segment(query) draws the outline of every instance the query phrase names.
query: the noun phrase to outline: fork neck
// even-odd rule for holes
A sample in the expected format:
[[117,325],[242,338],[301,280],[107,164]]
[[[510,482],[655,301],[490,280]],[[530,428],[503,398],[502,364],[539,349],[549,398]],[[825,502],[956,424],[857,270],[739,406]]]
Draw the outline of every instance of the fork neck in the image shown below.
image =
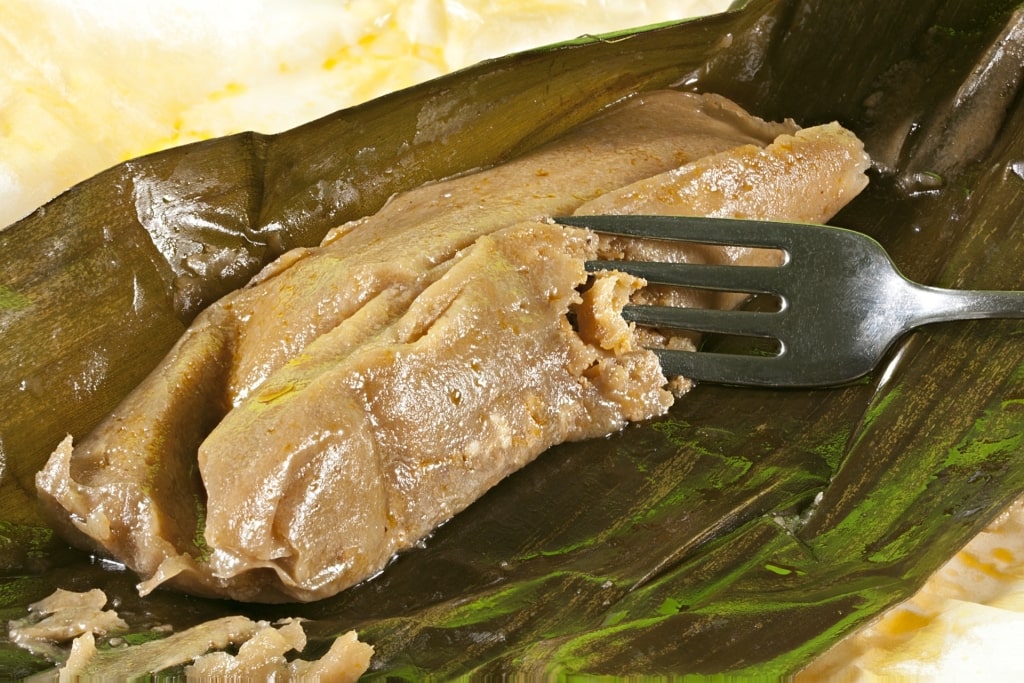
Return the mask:
[[918,285],[914,285],[916,297],[916,304],[909,327],[914,327],[930,323],[971,319],[1007,319],[1024,318],[1024,292],[1019,291],[959,290]]

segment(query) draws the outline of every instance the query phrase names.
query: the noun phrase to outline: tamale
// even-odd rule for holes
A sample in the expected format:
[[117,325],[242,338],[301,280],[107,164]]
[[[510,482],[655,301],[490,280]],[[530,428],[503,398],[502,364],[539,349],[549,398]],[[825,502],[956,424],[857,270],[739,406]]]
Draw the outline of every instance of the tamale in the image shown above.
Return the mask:
[[[143,575],[144,593],[163,583],[191,593],[258,602],[322,600],[381,571],[396,552],[410,548],[505,477],[557,443],[605,436],[626,424],[663,414],[672,401],[656,359],[619,315],[625,299],[595,292],[639,289],[643,283],[621,273],[597,273],[589,290],[584,261],[604,257],[595,234],[544,223],[543,218],[575,211],[689,213],[825,221],[865,187],[868,160],[857,137],[835,124],[800,130],[755,119],[722,98],[663,90],[631,98],[543,147],[504,164],[398,194],[374,215],[337,227],[318,248],[288,251],[246,286],[206,308],[159,367],[79,446],[65,439],[36,480],[57,527],[83,547],[109,554]],[[677,248],[674,256],[743,264],[774,260],[774,251],[705,247]]]

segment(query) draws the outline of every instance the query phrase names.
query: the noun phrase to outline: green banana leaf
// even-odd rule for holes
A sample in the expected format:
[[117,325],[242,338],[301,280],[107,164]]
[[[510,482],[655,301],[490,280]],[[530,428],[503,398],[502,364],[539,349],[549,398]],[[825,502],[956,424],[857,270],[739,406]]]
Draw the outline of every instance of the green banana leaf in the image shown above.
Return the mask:
[[[307,605],[251,606],[160,593],[138,599],[132,574],[64,546],[35,512],[32,476],[63,434],[83,435],[157,362],[200,308],[241,283],[272,256],[291,246],[314,243],[335,223],[375,210],[392,192],[525,151],[629,93],[671,85],[723,93],[766,118],[792,117],[806,125],[837,119],[860,134],[877,164],[870,188],[834,221],[876,236],[910,278],[943,286],[1024,290],[1024,241],[1014,238],[1024,214],[1024,4],[1008,0],[752,0],[725,15],[562,45],[495,60],[273,136],[246,134],[191,145],[128,162],[84,182],[0,234],[0,621],[23,616],[26,605],[58,588],[103,588],[132,627],[130,643],[159,638],[167,624],[179,629],[223,614],[309,618],[307,657],[322,654],[333,637],[353,627],[377,649],[368,679],[513,675],[570,678],[579,675],[791,674],[915,589],[1024,490],[1024,326],[1009,320],[934,325],[904,339],[870,378],[844,389],[808,391],[698,387],[666,416],[605,439],[559,446],[508,479],[376,577],[331,599]],[[0,638],[0,676],[21,677],[50,665]]]

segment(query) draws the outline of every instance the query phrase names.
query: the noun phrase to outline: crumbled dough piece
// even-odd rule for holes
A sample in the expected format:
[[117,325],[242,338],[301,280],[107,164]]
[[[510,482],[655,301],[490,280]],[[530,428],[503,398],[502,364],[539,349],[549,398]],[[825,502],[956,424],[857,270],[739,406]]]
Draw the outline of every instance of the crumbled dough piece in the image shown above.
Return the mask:
[[[357,680],[368,668],[373,651],[372,646],[359,641],[356,632],[350,631],[336,638],[326,654],[318,660],[286,659],[286,652],[304,650],[307,640],[300,620],[286,619],[278,626],[240,616],[232,616],[208,621],[165,638],[136,645],[97,650],[95,636],[128,630],[128,625],[112,610],[102,611],[108,597],[99,589],[78,593],[58,589],[54,594],[30,606],[30,617],[12,622],[9,630],[11,642],[63,664],[58,668],[33,677],[33,682],[82,680],[117,681],[153,674],[186,664],[187,681],[198,683],[209,681],[264,681],[315,683],[319,681],[337,683]],[[236,655],[219,651],[232,646],[239,648]],[[71,641],[69,650],[58,647]]]
[[356,680],[368,669],[373,650],[372,646],[359,642],[355,631],[350,631],[337,638],[324,656],[316,661],[297,660],[289,661],[284,657],[288,651],[301,651],[306,646],[306,636],[299,621],[291,620],[278,628],[268,625],[264,626],[239,648],[237,655],[221,652],[211,653],[198,658],[193,665],[186,667],[187,680],[191,683],[201,683],[205,681],[230,681],[259,680],[343,683]]
[[91,639],[93,634],[100,635],[126,630],[128,625],[112,610],[103,610],[108,598],[99,588],[81,593],[58,589],[53,594],[28,606],[30,616],[9,623],[8,634],[11,642],[35,653],[53,658],[61,656],[60,645],[85,634]]

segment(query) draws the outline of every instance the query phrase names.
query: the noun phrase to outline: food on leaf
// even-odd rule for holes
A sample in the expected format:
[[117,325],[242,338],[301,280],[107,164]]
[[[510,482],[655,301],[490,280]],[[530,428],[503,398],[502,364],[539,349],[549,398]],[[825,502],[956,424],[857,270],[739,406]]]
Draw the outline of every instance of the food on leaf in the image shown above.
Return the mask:
[[618,272],[586,273],[585,260],[656,250],[661,259],[743,263],[764,262],[759,251],[624,244],[551,221],[570,212],[690,214],[826,221],[865,186],[868,161],[858,138],[834,123],[801,130],[792,122],[768,124],[718,96],[659,90],[620,104],[551,143],[505,164],[432,184],[396,196],[377,214],[339,226],[316,248],[292,250],[268,266],[249,284],[203,311],[165,360],[95,431],[76,445],[66,438],[37,478],[38,490],[60,530],[76,544],[117,558],[143,576],[142,593],[162,585],[197,594],[260,602],[309,601],[324,598],[369,577],[502,479],[557,443],[607,435],[632,422],[663,414],[674,400],[655,356],[617,314],[641,281]]

